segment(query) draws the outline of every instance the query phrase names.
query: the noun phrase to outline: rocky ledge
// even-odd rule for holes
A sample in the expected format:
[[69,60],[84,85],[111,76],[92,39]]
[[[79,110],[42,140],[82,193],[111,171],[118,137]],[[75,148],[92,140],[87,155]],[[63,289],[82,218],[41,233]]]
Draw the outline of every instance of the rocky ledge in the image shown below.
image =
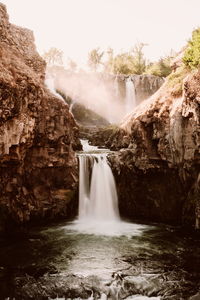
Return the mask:
[[21,224],[25,222],[44,219],[54,219],[63,216],[69,216],[75,211],[72,200],[77,180],[77,163],[74,150],[80,147],[78,137],[78,128],[64,101],[55,97],[44,85],[45,69],[46,65],[36,51],[32,32],[10,24],[5,6],[0,3],[0,65],[1,69],[0,78],[0,229],[3,230],[16,223]]
[[138,219],[172,223],[186,225],[192,225],[196,224],[196,228],[199,228],[200,213],[200,73],[187,75],[184,81],[182,95],[177,96],[167,80],[163,86],[150,98],[142,103],[123,122],[121,126],[107,142],[111,149],[118,150],[117,154],[110,157],[111,164],[116,178],[119,197],[120,209],[123,216],[133,219]]

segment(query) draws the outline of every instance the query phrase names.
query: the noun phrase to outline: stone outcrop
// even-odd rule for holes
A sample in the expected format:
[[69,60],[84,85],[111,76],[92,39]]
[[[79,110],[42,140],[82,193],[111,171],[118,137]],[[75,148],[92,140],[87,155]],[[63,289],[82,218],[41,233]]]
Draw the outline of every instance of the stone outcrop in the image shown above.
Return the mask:
[[55,97],[44,85],[45,71],[46,64],[36,51],[32,32],[10,24],[5,6],[0,4],[0,129],[0,228],[4,229],[12,224],[45,219],[54,219],[59,216],[71,216],[73,204],[71,200],[77,183],[77,162],[74,150],[80,147],[78,137],[78,128],[65,102]]
[[120,151],[117,154],[110,157],[111,164],[115,174],[119,196],[120,204],[120,208],[122,215],[133,219],[145,219],[153,221],[159,221],[180,224],[187,224],[194,225],[196,220],[196,227],[199,227],[200,211],[200,73],[198,72],[194,75],[190,75],[185,79],[183,87],[183,94],[179,99],[173,96],[172,89],[167,81],[158,92],[135,109],[123,122],[119,131],[117,131],[109,142],[112,149]]

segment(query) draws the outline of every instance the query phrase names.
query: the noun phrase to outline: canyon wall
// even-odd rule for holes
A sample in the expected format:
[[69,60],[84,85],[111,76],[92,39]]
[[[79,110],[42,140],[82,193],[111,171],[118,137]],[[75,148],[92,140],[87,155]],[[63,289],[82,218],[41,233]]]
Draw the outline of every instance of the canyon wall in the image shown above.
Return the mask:
[[135,91],[136,105],[140,104],[142,101],[148,98],[152,95],[162,86],[164,82],[164,78],[148,74],[138,75],[134,74],[136,75],[117,75],[115,78],[113,75],[113,79],[115,82],[115,93],[117,88],[117,92],[119,99],[124,99],[121,101],[125,101],[126,95],[126,80],[128,79],[132,81],[134,85]]
[[107,146],[114,150],[120,150],[114,155],[110,156],[112,167],[115,174],[119,196],[120,210],[122,215],[129,218],[172,223],[179,224],[194,225],[196,221],[196,227],[199,227],[200,211],[200,74],[198,71],[196,74],[188,75],[184,82],[182,95],[175,97],[174,92],[168,79],[165,83],[153,96],[139,105],[122,123],[120,129],[115,131],[111,137],[107,140]]
[[44,85],[45,72],[46,64],[36,51],[32,32],[10,24],[5,6],[0,4],[0,130],[0,229],[3,230],[15,224],[21,224],[25,222],[46,219],[54,219],[58,217],[71,216],[74,212],[74,203],[72,199],[78,178],[77,171],[77,163],[74,150],[80,148],[78,137],[78,128],[64,101],[55,97]]

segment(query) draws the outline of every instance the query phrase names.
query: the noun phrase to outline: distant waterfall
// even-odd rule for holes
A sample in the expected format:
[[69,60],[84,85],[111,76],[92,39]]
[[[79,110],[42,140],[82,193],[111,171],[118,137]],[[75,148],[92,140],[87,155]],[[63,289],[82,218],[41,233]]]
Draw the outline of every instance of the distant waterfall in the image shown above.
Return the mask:
[[125,107],[125,111],[126,113],[130,113],[134,108],[136,106],[136,102],[135,87],[133,81],[132,82],[131,77],[128,77],[126,80],[125,87],[126,85],[126,90]]
[[80,154],[79,157],[79,219],[107,220],[111,221],[119,219],[118,200],[114,178],[110,167],[107,162],[107,158],[105,153],[101,154]]

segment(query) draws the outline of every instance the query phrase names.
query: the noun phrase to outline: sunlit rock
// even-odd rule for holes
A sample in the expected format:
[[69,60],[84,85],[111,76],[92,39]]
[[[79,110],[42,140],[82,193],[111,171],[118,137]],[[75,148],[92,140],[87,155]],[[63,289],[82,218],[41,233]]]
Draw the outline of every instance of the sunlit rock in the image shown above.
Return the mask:
[[115,156],[110,158],[114,170],[116,175],[120,207],[122,214],[131,218],[136,218],[161,221],[178,224],[190,224],[199,228],[200,211],[199,206],[200,193],[199,182],[200,142],[200,91],[199,87],[200,81],[200,74],[198,71],[196,74],[188,76],[184,82],[182,96],[178,97],[174,96],[167,82],[151,97],[143,102],[133,110],[133,112],[126,116],[121,124],[121,128],[117,130],[109,140],[109,145],[114,149],[122,149]]

